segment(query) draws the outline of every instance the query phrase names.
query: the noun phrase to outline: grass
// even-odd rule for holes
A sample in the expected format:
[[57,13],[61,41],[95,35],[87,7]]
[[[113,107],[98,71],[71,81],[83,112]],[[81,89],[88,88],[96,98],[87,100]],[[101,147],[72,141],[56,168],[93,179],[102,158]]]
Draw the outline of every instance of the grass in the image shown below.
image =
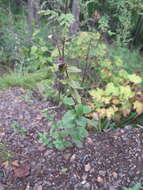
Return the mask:
[[11,87],[18,87],[34,89],[36,86],[36,84],[42,80],[46,79],[47,75],[46,69],[45,71],[41,71],[33,73],[22,74],[20,73],[12,72],[6,76],[0,78],[0,89],[5,89]]
[[143,79],[143,58],[140,54],[138,50],[132,49],[134,50],[127,49],[129,48],[118,47],[114,48],[116,47],[111,47],[110,51],[110,55],[113,56],[118,56],[122,59],[124,64],[124,68],[129,72],[133,73],[136,72],[140,72]]

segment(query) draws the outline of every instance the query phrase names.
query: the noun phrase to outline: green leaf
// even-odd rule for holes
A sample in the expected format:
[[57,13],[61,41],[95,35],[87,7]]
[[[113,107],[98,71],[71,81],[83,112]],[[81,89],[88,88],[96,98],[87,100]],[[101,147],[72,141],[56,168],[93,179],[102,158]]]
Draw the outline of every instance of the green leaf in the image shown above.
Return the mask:
[[83,105],[81,104],[79,104],[75,106],[75,108],[77,116],[82,116],[83,114]]
[[80,104],[81,102],[81,97],[77,90],[75,89],[73,89],[73,91],[72,95],[75,99],[77,102],[78,103]]
[[88,136],[88,134],[87,130],[83,127],[76,128],[79,129],[77,131],[80,139],[84,138],[84,137]]
[[87,123],[87,119],[84,117],[80,117],[80,118],[76,120],[76,124],[79,126],[84,127],[86,127]]
[[87,105],[83,105],[83,113],[86,114],[91,112],[90,106],[89,108]]
[[61,139],[56,139],[53,143],[58,150],[61,150],[65,148],[64,144]]
[[80,69],[74,66],[71,66],[67,68],[67,71],[71,73],[80,73],[82,71]]
[[70,97],[69,99],[69,97],[65,97],[63,100],[64,104],[69,105],[75,105],[75,103],[73,99],[73,98]]
[[70,86],[74,89],[82,89],[82,87],[81,87],[79,82],[77,81],[73,81],[72,79],[69,83]]
[[63,127],[66,128],[68,127],[69,128],[73,127],[74,123],[74,121],[76,117],[74,110],[70,110],[66,112],[62,118]]

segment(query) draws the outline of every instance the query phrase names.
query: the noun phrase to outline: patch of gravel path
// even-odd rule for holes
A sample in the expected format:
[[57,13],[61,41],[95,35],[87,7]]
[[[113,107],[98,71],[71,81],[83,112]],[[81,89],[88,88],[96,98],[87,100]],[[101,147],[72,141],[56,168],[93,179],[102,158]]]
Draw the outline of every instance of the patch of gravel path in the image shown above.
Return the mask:
[[[49,106],[48,102],[37,100],[33,97],[31,103],[27,103],[24,99],[26,93],[23,89],[14,88],[3,91],[0,91],[0,139],[1,143],[6,144],[7,148],[4,152],[11,151],[16,153],[10,158],[8,163],[3,160],[0,155],[0,190],[122,190],[122,186],[130,187],[137,183],[143,184],[143,128],[131,129],[119,129],[102,133],[91,135],[85,139],[83,148],[71,148],[61,152],[56,150],[45,147],[38,142],[38,133],[41,132],[48,131],[51,126],[49,122],[44,120],[44,117],[41,117],[41,111]],[[15,122],[19,124],[21,128],[24,128],[26,132],[17,131],[12,127]],[[0,153],[2,150],[0,146]],[[61,112],[59,109],[57,112]]]

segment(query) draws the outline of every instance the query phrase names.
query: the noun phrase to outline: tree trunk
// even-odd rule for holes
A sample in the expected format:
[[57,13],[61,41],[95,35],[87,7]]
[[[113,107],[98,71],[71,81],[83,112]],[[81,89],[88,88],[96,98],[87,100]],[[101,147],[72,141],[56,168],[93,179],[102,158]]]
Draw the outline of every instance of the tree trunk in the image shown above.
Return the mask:
[[75,19],[75,21],[71,24],[70,29],[70,35],[75,35],[77,32],[79,28],[79,16],[80,12],[79,5],[79,0],[73,0],[72,5],[72,14],[74,15]]
[[31,38],[33,31],[33,27],[34,17],[34,13],[33,0],[28,0],[28,15],[27,19],[28,23],[29,37]]
[[28,15],[27,19],[28,23],[29,36],[31,39],[33,32],[34,28],[34,24],[39,25],[40,20],[39,17],[38,10],[39,12],[40,2],[42,0],[28,0]]

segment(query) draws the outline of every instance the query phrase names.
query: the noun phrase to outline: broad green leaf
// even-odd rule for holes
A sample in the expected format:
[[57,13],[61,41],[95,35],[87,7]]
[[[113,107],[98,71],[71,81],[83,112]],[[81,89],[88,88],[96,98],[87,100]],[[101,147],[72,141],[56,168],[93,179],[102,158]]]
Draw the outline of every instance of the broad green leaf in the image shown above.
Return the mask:
[[79,82],[77,81],[73,81],[72,79],[69,83],[70,86],[74,89],[82,89],[82,87],[81,87]]
[[67,71],[71,73],[80,73],[82,71],[80,69],[74,66],[71,66],[67,68]]
[[32,54],[36,53],[38,49],[37,46],[32,46],[31,51]]
[[63,100],[64,104],[69,105],[75,105],[75,103],[73,99],[74,98],[69,97],[65,97]]
[[71,124],[72,126],[74,119],[75,121],[76,115],[74,111],[74,110],[70,110],[66,112],[62,118],[62,120],[64,128],[67,127],[65,126]]
[[89,106],[85,105],[83,105],[83,113],[86,114],[91,112],[91,110]]
[[76,123],[77,125],[82,127],[86,127],[87,123],[87,119],[85,117],[81,117],[78,119],[76,119]]
[[81,104],[79,104],[75,106],[75,108],[77,116],[79,116],[83,115],[83,105]]
[[87,130],[83,127],[79,127],[77,128],[77,132],[78,134],[80,139],[84,138],[84,137],[88,136],[88,134]]
[[63,144],[62,140],[58,139],[56,139],[53,143],[58,150],[61,150],[65,148],[64,144]]

